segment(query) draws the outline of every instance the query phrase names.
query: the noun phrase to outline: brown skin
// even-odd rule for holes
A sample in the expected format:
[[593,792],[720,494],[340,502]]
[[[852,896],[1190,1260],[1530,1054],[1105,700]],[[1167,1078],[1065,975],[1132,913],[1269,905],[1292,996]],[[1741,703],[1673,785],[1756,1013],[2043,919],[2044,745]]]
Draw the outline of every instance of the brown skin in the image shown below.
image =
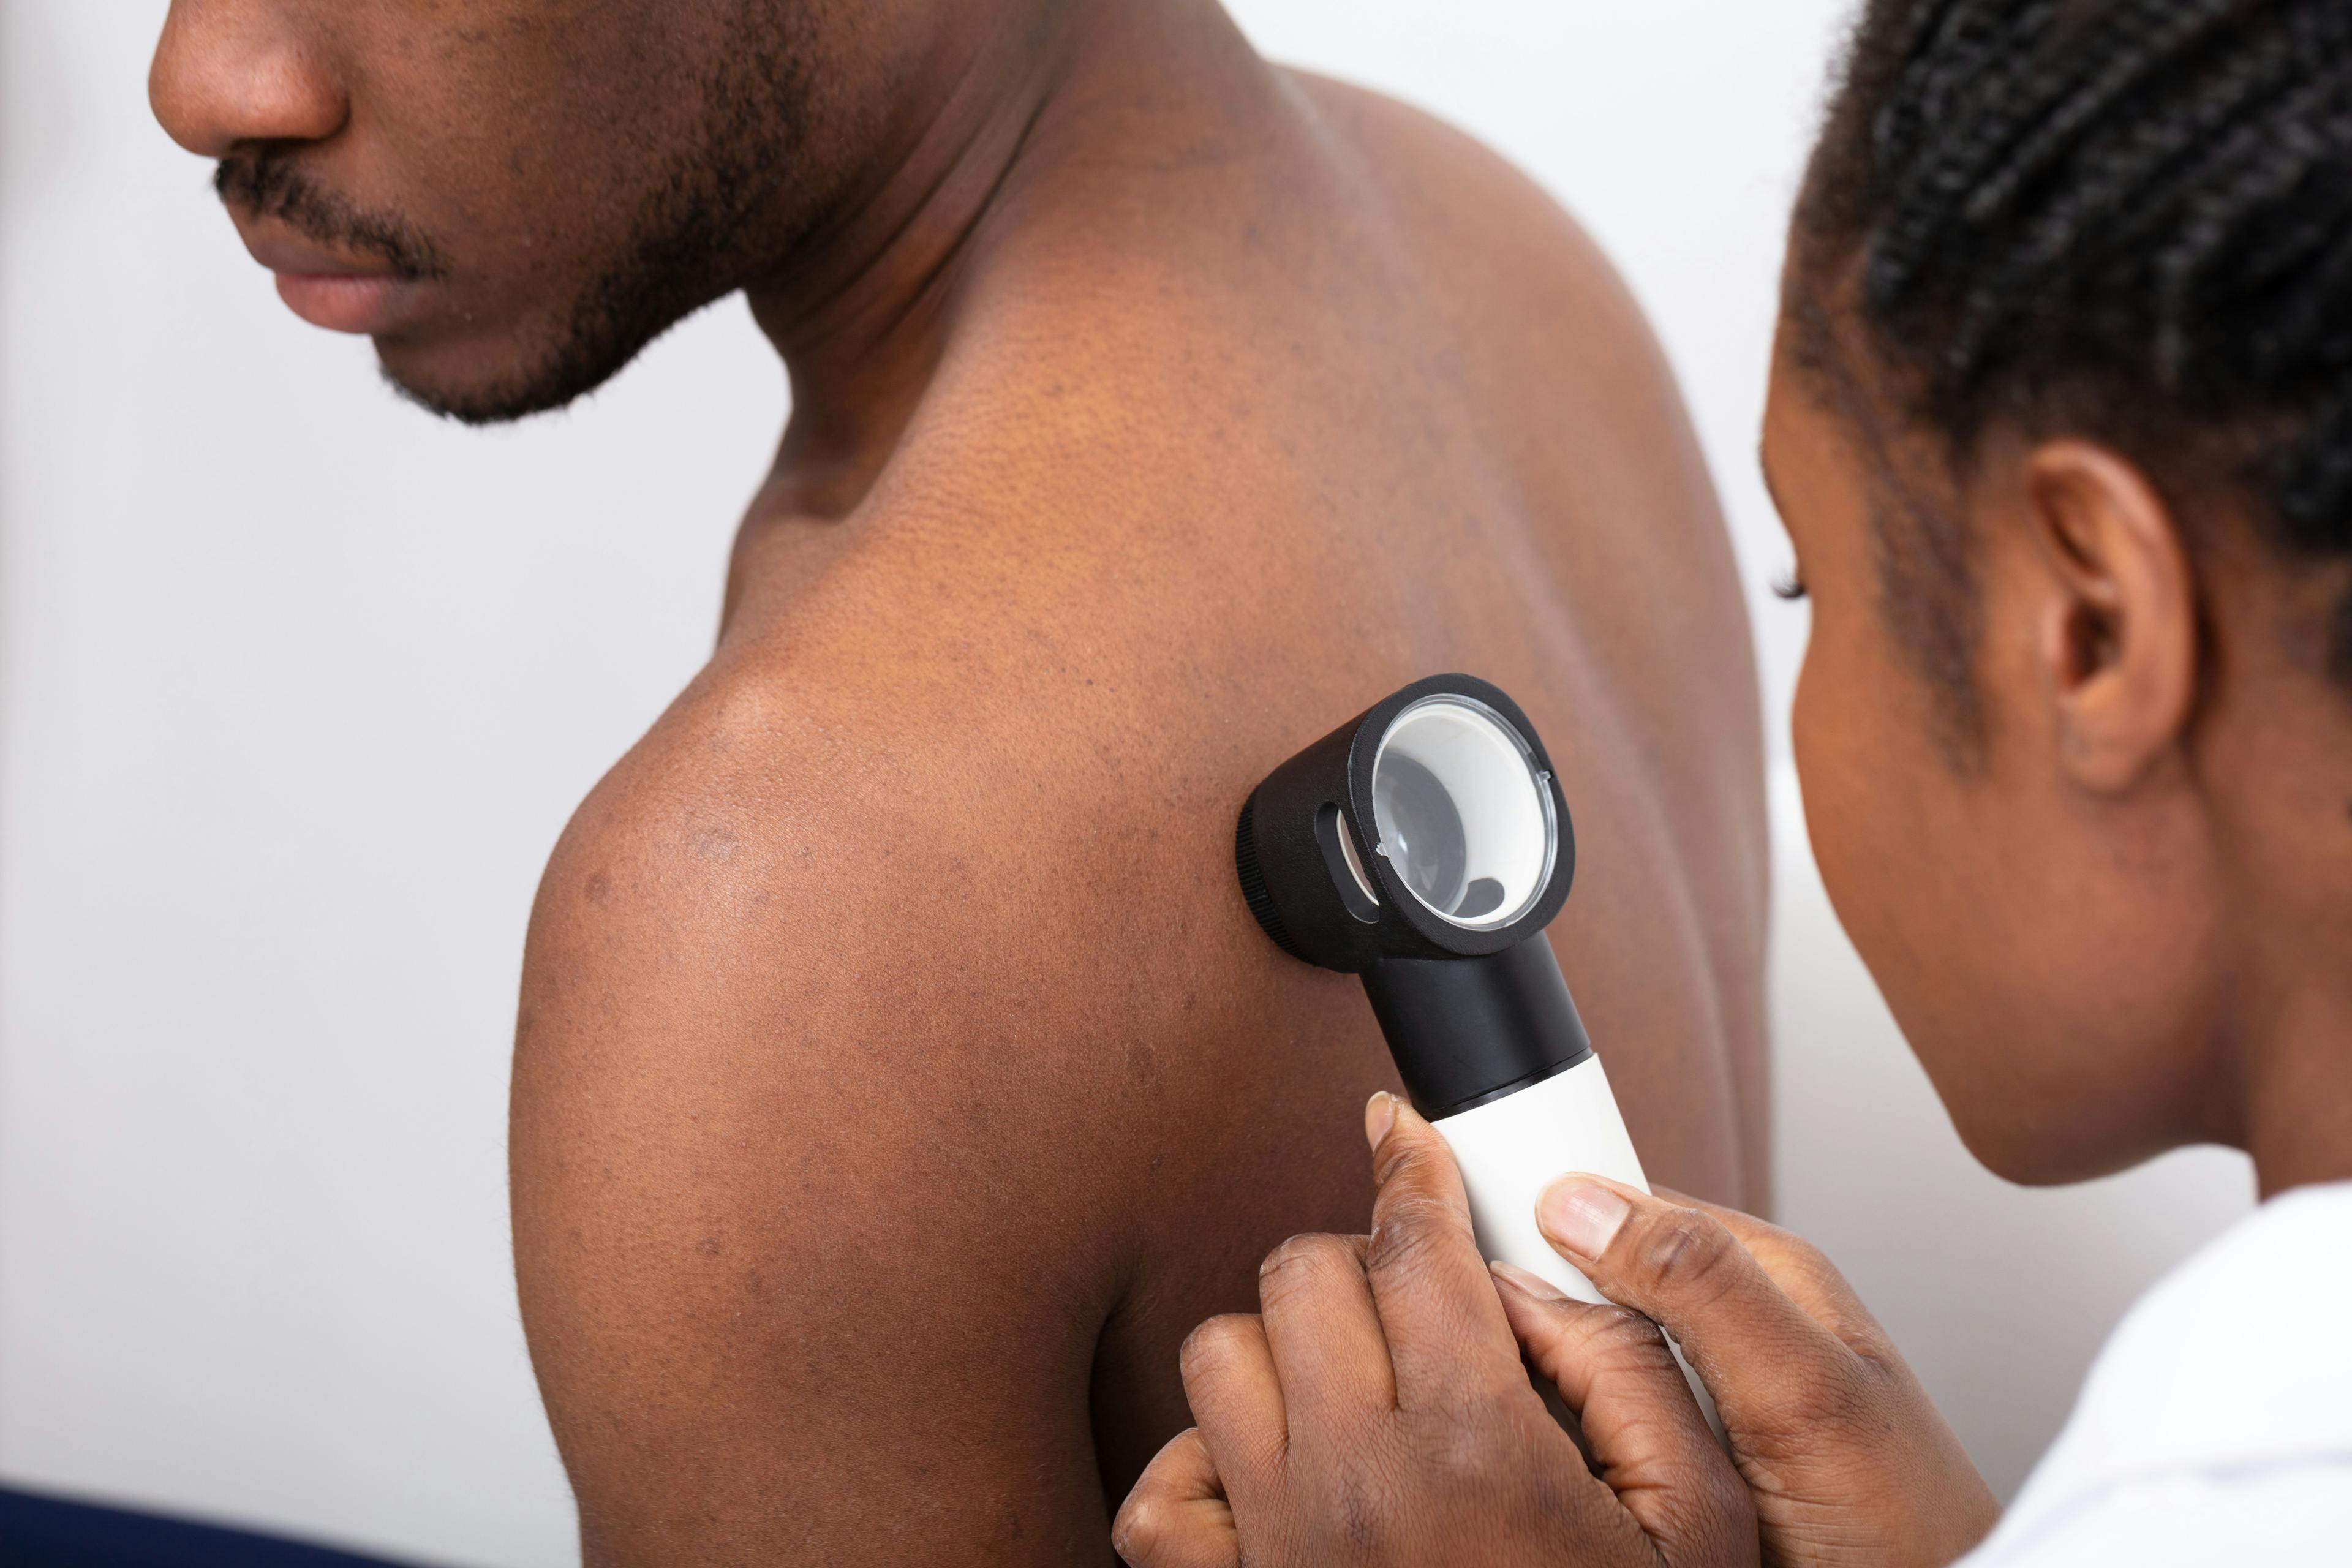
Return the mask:
[[1814,610],[1791,725],[1813,844],[1830,897],[1973,1153],[2010,1180],[2047,1184],[2105,1174],[2192,1142],[2221,1142],[2252,1152],[2263,1194],[2352,1173],[2352,977],[2340,960],[2352,933],[2352,839],[2344,780],[2352,776],[2352,714],[2322,665],[2320,635],[2344,574],[2289,567],[2259,547],[2245,500],[2220,490],[2185,500],[2206,514],[2192,535],[2149,478],[2125,457],[2085,440],[1994,433],[1955,480],[1937,443],[1915,429],[1878,437],[1898,468],[1959,510],[1974,544],[1984,615],[1974,678],[1985,720],[1982,742],[1956,758],[1933,723],[1932,696],[1895,647],[1870,553],[1874,481],[1864,439],[1783,353],[1768,407],[1762,451]]
[[[2251,1152],[2263,1194],[2352,1173],[2352,707],[2325,669],[2326,628],[2345,574],[2291,568],[2261,550],[2243,497],[2172,492],[2204,513],[2193,534],[2163,490],[2125,456],[2085,440],[1997,430],[1958,464],[1930,432],[1884,422],[1896,396],[1843,397],[1792,353],[1784,330],[1766,417],[1763,458],[1816,610],[1793,724],[1813,845],[1832,899],[1973,1152],[2011,1179],[2048,1183],[2105,1173],[2189,1142],[2223,1141]],[[1496,1270],[1499,1315],[1467,1279],[1476,1258],[1450,1160],[1433,1129],[1374,1105],[1376,1160],[1385,1182],[1363,1268],[1328,1267],[1306,1291],[1272,1268],[1257,1318],[1206,1323],[1187,1355],[1188,1389],[1201,1426],[1166,1448],[1121,1510],[1117,1538],[1134,1568],[1206,1568],[1287,1560],[1291,1542],[1314,1541],[1318,1564],[1743,1563],[1756,1542],[1718,1549],[1654,1527],[1719,1510],[1721,1454],[1691,1426],[1696,1407],[1670,1360],[1627,1350],[1638,1310],[1678,1340],[1716,1399],[1771,1564],[1947,1563],[1990,1531],[1999,1509],[1914,1377],[1832,1267],[1805,1244],[1736,1212],[1572,1175],[1538,1200],[1546,1237],[1620,1308],[1570,1302],[1532,1277]],[[1965,517],[1979,579],[1979,733],[1960,735],[1892,631],[1874,516],[1890,476]],[[1591,1430],[1620,1435],[1603,1467],[1619,1508],[1603,1509],[1525,1417],[1526,1391],[1477,1381],[1517,1344]],[[1339,1344],[1365,1362],[1413,1357],[1433,1386],[1457,1374],[1486,1394],[1412,1421],[1404,1402],[1333,1400]],[[1303,1238],[1275,1256],[1340,1257],[1329,1241]],[[1495,1499],[1549,1499],[1557,1517]],[[1444,1456],[1476,1453],[1475,1478]]]
[[[1131,1568],[1406,1568],[1410,1565],[1591,1564],[1597,1568],[1741,1568],[1757,1563],[1886,1568],[1946,1564],[1989,1531],[1999,1507],[1898,1355],[1829,1263],[1801,1241],[1738,1212],[1586,1178],[1557,1183],[1539,1211],[1547,1237],[1619,1306],[1574,1301],[1530,1273],[1479,1260],[1457,1170],[1440,1133],[1391,1097],[1376,1094],[1366,1111],[1379,1191],[1369,1237],[1294,1237],[1266,1259],[1260,1315],[1212,1319],[1186,1342],[1183,1371],[1198,1425],[1162,1449],[1119,1511],[1113,1539]],[[1731,1450],[1717,1446],[1659,1330],[1672,1331],[1716,1396]],[[1562,1431],[1521,1366],[1521,1354],[1577,1416],[1590,1461]]]
[[[1112,1500],[1187,1418],[1177,1350],[1201,1319],[1255,1300],[1259,1257],[1300,1224],[1351,1229],[1370,1196],[1349,1127],[1365,1092],[1394,1079],[1359,985],[1285,959],[1252,923],[1232,880],[1232,822],[1251,784],[1304,742],[1420,674],[1465,668],[1511,689],[1547,737],[1579,821],[1580,885],[1553,936],[1650,1167],[1727,1202],[1764,1203],[1760,742],[1740,600],[1703,467],[1663,363],[1628,297],[1574,225],[1506,166],[1444,127],[1369,95],[1267,68],[1213,7],[1189,0],[926,5],[791,11],[809,100],[787,123],[796,174],[704,259],[718,285],[744,288],[793,377],[793,424],[739,539],[714,660],[579,812],[549,868],[527,950],[511,1148],[524,1321],[593,1562],[1105,1562]],[[291,140],[293,166],[355,213],[400,219],[439,259],[378,350],[414,395],[473,417],[543,397],[654,169],[676,163],[667,113],[696,92],[744,5],[181,3],[156,63],[156,103],[183,142],[218,157]],[[260,249],[294,219],[255,200],[235,214]]]
[[[1538,1318],[1515,1341],[1521,1299],[1498,1288],[1478,1256],[1460,1177],[1442,1136],[1393,1096],[1377,1093],[1365,1109],[1378,1190],[1369,1237],[1300,1236],[1275,1250],[1261,1269],[1262,1315],[1212,1319],[1186,1342],[1183,1370],[1199,1426],[1169,1444],[1120,1512],[1113,1539],[1129,1563],[1171,1568],[1320,1568],[1329,1564],[1706,1564],[1758,1563],[1758,1521],[1746,1489],[1686,1393],[1677,1401],[1655,1397],[1660,1382],[1684,1384],[1669,1349],[1650,1320],[1619,1308]],[[1586,1417],[1580,1432],[1591,1463],[1538,1394],[1520,1362],[1521,1348]]]

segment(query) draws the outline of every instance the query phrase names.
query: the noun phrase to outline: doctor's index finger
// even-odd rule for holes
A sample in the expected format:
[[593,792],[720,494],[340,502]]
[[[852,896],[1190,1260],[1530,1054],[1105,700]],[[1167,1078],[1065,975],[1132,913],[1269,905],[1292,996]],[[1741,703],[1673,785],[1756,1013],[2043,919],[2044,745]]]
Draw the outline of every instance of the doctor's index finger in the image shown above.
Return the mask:
[[1261,1317],[1280,1384],[1293,1440],[1304,1430],[1329,1429],[1393,1410],[1395,1394],[1390,1352],[1364,1267],[1369,1237],[1302,1234],[1276,1247],[1260,1268]]
[[1441,1133],[1403,1101],[1391,1096],[1384,1109],[1377,1098],[1367,1112],[1377,1192],[1364,1264],[1394,1367],[1397,1404],[1407,1408],[1483,1402],[1506,1390],[1528,1386],[1517,1345],[1474,1234],[1465,1190],[1456,1163]]

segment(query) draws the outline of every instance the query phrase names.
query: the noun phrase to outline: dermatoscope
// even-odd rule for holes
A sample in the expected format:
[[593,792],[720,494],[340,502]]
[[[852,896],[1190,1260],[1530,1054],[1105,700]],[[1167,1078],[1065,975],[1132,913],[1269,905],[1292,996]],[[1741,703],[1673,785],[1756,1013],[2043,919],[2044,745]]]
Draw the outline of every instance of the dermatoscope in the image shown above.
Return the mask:
[[[1278,766],[1251,794],[1237,821],[1235,858],[1243,894],[1262,929],[1293,958],[1360,976],[1412,1103],[1444,1136],[1461,1169],[1478,1244],[1486,1256],[1530,1271],[1580,1300],[1604,1300],[1588,1279],[1547,1244],[1534,1219],[1538,1194],[1559,1174],[1583,1171],[1648,1191],[1647,1180],[1544,930],[1563,906],[1574,874],[1572,820],[1551,763],[1526,714],[1498,688],[1464,674],[1429,677],[1389,697]],[[1722,1432],[1710,1399],[1684,1364],[1710,1424]]]

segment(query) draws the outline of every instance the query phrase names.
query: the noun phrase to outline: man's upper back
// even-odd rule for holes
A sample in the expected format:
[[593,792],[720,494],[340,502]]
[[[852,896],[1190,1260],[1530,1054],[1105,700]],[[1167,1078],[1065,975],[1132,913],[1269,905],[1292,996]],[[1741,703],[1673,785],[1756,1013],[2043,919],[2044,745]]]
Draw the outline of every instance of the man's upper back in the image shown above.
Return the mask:
[[711,665],[583,808],[551,863],[530,937],[515,1084],[516,1237],[527,1322],[594,1561],[1106,1561],[1109,1500],[1184,1419],[1175,1348],[1203,1315],[1254,1305],[1257,1258],[1294,1231],[1360,1227],[1370,1191],[1356,1121],[1365,1095],[1395,1080],[1358,986],[1286,959],[1257,931],[1234,887],[1232,825],[1249,786],[1295,748],[1415,676],[1464,668],[1510,689],[1547,737],[1578,823],[1580,883],[1552,938],[1656,1178],[1752,1206],[1760,1202],[1762,828],[1757,712],[1738,596],[1703,469],[1664,366],[1622,289],[1566,218],[1484,152],[1408,110],[1328,83],[1264,76],[1175,143],[1123,132],[1158,108],[1105,101],[1036,126],[1033,146],[918,307],[941,313],[940,351],[871,463],[836,462],[809,408],[738,547],[726,632]]

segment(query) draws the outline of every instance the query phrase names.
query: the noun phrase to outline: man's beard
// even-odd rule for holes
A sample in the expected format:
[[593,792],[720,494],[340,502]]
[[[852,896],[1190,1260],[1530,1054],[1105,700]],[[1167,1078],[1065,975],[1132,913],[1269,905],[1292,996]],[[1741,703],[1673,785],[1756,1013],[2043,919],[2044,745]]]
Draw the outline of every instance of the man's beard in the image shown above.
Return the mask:
[[[732,47],[721,50],[704,95],[703,115],[675,159],[643,183],[644,196],[615,258],[581,291],[555,341],[532,362],[502,381],[456,386],[407,378],[386,363],[380,372],[398,395],[438,416],[476,426],[509,422],[562,407],[604,384],[669,328],[730,292],[776,258],[761,254],[750,231],[757,219],[771,216],[805,130],[808,75],[787,23],[772,13],[793,8],[753,5],[734,29]],[[214,184],[225,201],[278,219],[317,242],[384,260],[404,279],[429,280],[447,276],[446,264],[430,238],[396,218],[360,211],[309,180],[298,164],[299,148],[271,147],[222,160]]]

